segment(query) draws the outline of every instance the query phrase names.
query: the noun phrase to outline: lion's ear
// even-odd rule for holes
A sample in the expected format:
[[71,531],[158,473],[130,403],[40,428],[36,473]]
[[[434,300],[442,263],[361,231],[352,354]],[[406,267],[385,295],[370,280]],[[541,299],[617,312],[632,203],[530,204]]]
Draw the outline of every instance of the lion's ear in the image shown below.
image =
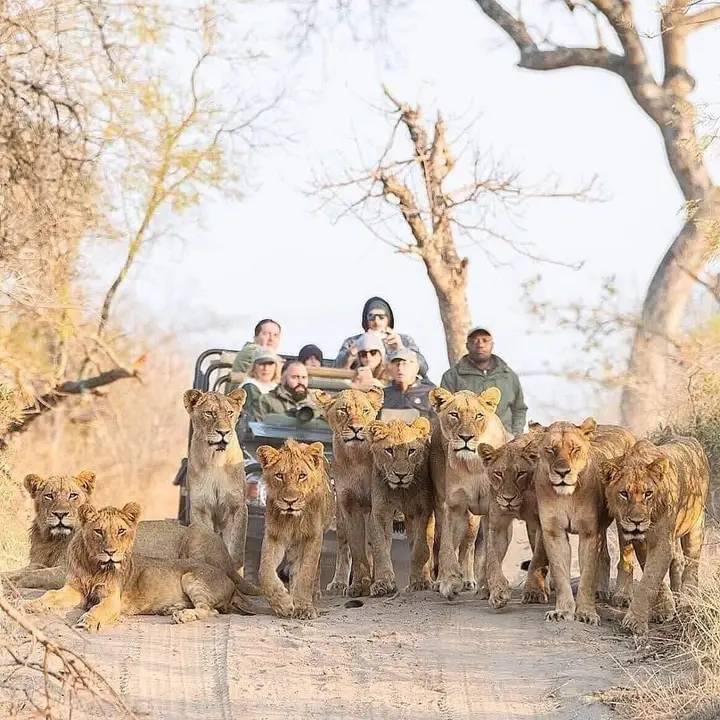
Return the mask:
[[437,414],[443,407],[453,399],[453,393],[442,387],[437,387],[430,390],[428,397],[431,405]]
[[184,405],[188,413],[191,413],[194,408],[197,404],[199,400],[203,397],[203,392],[197,389],[190,389],[184,392],[183,399]]
[[266,445],[258,446],[256,453],[258,459],[262,467],[265,468],[271,465],[278,460],[280,453],[277,449]]
[[601,461],[601,473],[607,480],[611,482],[613,478],[620,468],[622,463],[622,458],[612,458]]
[[387,423],[379,420],[370,423],[370,425],[366,428],[372,442],[378,442],[388,437],[389,433],[389,427]]
[[121,513],[132,526],[137,525],[141,514],[141,507],[139,503],[135,502],[130,502],[125,504],[121,510]]
[[237,388],[227,395],[228,399],[234,402],[238,405],[238,411],[242,410],[244,406],[247,399],[247,392],[242,388]]
[[28,474],[24,479],[24,487],[33,499],[37,496],[45,483],[45,480],[36,474]]
[[306,446],[306,451],[315,467],[319,469],[324,465],[324,445],[320,442],[315,442]]
[[96,519],[98,515],[97,511],[90,503],[85,503],[78,509],[78,513],[82,526]]
[[418,417],[412,422],[410,426],[418,433],[421,439],[424,439],[428,437],[431,431],[431,427],[430,423],[428,419],[424,417]]
[[662,457],[654,460],[647,465],[647,470],[650,476],[657,482],[661,482],[670,470],[670,464],[668,458]]
[[548,429],[540,423],[535,421],[530,421],[528,424],[529,432],[532,434],[538,434],[546,431]]
[[492,463],[496,456],[496,449],[490,445],[485,443],[480,443],[477,448],[477,452],[485,464]]
[[383,389],[376,387],[371,387],[366,393],[368,399],[375,410],[378,411],[383,407],[384,397],[384,393]]
[[590,441],[593,437],[597,428],[597,423],[592,417],[588,417],[583,421],[581,425],[577,426],[579,431]]
[[78,484],[82,487],[86,494],[91,495],[95,487],[96,475],[94,472],[86,470],[82,470],[74,477]]
[[496,411],[501,399],[501,392],[497,387],[492,387],[485,390],[477,396],[480,401],[492,408],[493,412]]
[[309,393],[319,407],[325,411],[332,405],[335,400],[333,396],[326,392],[321,390],[316,390]]

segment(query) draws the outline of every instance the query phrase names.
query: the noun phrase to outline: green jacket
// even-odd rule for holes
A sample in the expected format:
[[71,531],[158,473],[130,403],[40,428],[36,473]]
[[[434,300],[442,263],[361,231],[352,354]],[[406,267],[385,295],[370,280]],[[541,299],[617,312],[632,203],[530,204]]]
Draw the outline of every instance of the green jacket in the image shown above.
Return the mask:
[[300,401],[294,400],[288,390],[281,383],[273,390],[266,394],[260,396],[256,406],[255,419],[260,420],[268,414],[273,413],[287,414],[292,411],[304,406],[309,406],[313,408],[317,417],[318,409],[310,396]]
[[474,366],[466,355],[453,367],[446,371],[442,377],[440,386],[454,393],[463,390],[468,390],[478,394],[489,388],[496,387],[501,391],[501,399],[496,412],[506,429],[514,435],[518,435],[524,433],[527,411],[527,407],[524,400],[522,388],[518,377],[500,357],[494,355],[495,367],[488,371],[483,371]]

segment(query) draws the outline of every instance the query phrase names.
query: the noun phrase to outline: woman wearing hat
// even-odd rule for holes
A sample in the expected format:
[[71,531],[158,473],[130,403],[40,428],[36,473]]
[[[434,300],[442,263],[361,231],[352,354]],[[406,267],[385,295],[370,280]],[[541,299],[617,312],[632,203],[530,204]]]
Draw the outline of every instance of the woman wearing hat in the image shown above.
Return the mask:
[[357,349],[358,363],[356,370],[356,375],[351,386],[355,389],[367,390],[373,387],[384,388],[388,381],[385,365],[385,348],[382,336],[373,331],[369,331],[359,337],[356,344]]
[[261,395],[269,393],[277,386],[280,379],[281,367],[281,360],[271,349],[260,349],[255,356],[248,377],[241,386],[248,393],[244,408],[245,413],[249,418],[253,416]]

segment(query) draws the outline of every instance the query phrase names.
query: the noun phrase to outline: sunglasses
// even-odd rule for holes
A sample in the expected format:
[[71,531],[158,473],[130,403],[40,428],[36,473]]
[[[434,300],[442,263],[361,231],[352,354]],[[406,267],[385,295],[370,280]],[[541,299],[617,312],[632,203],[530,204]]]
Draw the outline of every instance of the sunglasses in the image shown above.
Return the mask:
[[368,316],[368,320],[370,321],[386,319],[387,315],[383,313],[375,313],[373,314],[369,314]]
[[374,350],[364,351],[359,351],[359,356],[363,357],[367,357],[369,355],[373,356],[380,355],[380,350],[376,350],[372,349]]

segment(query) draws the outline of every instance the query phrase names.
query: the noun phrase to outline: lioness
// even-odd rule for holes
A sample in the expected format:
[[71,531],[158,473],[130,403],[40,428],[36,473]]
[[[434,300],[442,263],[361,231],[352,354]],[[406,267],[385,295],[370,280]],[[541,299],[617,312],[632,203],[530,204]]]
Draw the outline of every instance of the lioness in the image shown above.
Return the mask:
[[[333,497],[327,474],[322,442],[308,445],[289,440],[279,449],[264,445],[258,448],[257,455],[263,469],[263,479],[267,490],[265,526],[260,565],[260,588],[277,616],[310,619],[317,617],[312,595],[319,592],[320,559],[324,532],[329,526],[332,518]],[[277,575],[277,567],[286,555],[288,559],[290,572],[290,593]]]
[[[606,541],[606,532],[610,519],[604,496],[605,475],[602,462],[622,454],[622,444],[613,439],[606,443],[600,441],[592,442],[597,426],[593,418],[587,418],[580,426],[564,421],[554,423],[547,428],[539,426],[534,429],[538,436],[539,457],[534,477],[543,539],[556,592],[556,608],[546,614],[546,620],[560,620],[573,619],[594,625],[600,622],[595,607],[595,589],[598,576],[598,568]],[[579,534],[579,560],[581,574],[576,603],[573,597],[570,581],[570,550],[568,533]]]
[[[44,478],[32,473],[25,477],[24,485],[34,502],[35,515],[30,530],[30,565],[17,571],[11,571],[2,575],[21,588],[59,589],[65,585],[65,563],[68,546],[79,525],[79,507],[91,500],[96,482],[95,473],[85,470],[75,475],[52,476]],[[135,552],[152,557],[193,559],[219,568],[234,577],[239,591],[251,595],[260,594],[256,587],[233,572],[234,564],[221,538],[196,523],[186,527],[173,520],[141,521],[136,529]]]
[[185,407],[191,418],[192,432],[188,461],[187,479],[191,516],[192,520],[221,535],[238,571],[242,574],[244,567],[246,537],[248,514],[246,499],[244,460],[235,427],[246,399],[246,392],[239,388],[226,395],[215,392],[204,392],[195,389],[187,390],[184,394]]
[[26,605],[28,611],[39,612],[54,609],[65,609],[83,605],[88,608],[76,626],[95,633],[117,622],[120,615],[153,614],[171,615],[176,623],[185,623],[232,610],[235,585],[232,579],[220,569],[191,560],[165,560],[134,555],[133,548],[140,510],[138,503],[128,503],[121,509],[108,507],[97,510],[87,503],[79,509],[80,528],[74,535],[67,552],[67,581],[63,588],[49,591]]
[[705,505],[709,487],[709,466],[707,457],[700,444],[694,438],[675,436],[655,445],[648,440],[640,440],[623,456],[605,463],[609,478],[605,493],[610,512],[617,520],[624,538],[633,544],[644,575],[635,591],[628,611],[622,621],[623,626],[636,634],[647,633],[649,619],[660,621],[672,618],[674,611],[674,599],[663,581],[673,561],[675,543],[680,540],[685,561],[680,587],[675,590],[690,591],[697,589],[699,558],[704,539]]
[[[383,390],[378,388],[372,388],[366,392],[353,389],[344,390],[333,397],[322,391],[316,392],[315,399],[323,410],[333,434],[333,462],[332,466],[337,502],[338,548],[335,575],[328,587],[328,591],[348,594],[353,597],[369,594],[371,583],[371,568],[367,550],[366,524],[371,508],[371,490],[374,467],[367,432],[368,426],[375,420],[383,402]],[[352,564],[352,584],[347,588],[350,570],[347,554],[340,539],[347,536]]]
[[[440,593],[449,600],[455,598],[465,585],[458,556],[460,545],[468,526],[468,511],[483,516],[483,539],[488,535],[486,517],[489,510],[490,488],[484,461],[477,451],[481,442],[497,448],[509,441],[509,436],[495,412],[500,399],[500,390],[491,387],[478,395],[468,391],[461,391],[454,394],[442,388],[435,388],[429,392],[429,400],[437,415],[437,423],[434,429],[431,444],[431,470],[435,492],[436,514],[436,531],[440,526],[440,539],[438,581]],[[485,587],[485,552],[484,543],[475,558],[475,580],[480,591]]]
[[391,555],[393,516],[398,509],[403,513],[411,551],[410,573],[408,591],[426,590],[431,587],[428,535],[434,508],[433,491],[428,465],[430,422],[421,417],[408,424],[398,420],[387,422],[375,421],[369,426],[368,431],[376,472],[372,482],[372,503],[371,520],[374,566],[374,581],[370,590],[371,597],[395,593],[396,584]]

